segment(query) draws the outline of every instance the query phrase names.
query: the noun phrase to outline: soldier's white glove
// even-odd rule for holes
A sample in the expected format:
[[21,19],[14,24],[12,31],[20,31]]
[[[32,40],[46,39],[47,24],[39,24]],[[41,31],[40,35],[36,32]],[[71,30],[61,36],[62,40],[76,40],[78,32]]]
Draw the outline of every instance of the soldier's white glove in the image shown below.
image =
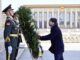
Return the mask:
[[11,54],[12,52],[12,46],[8,46],[8,53]]

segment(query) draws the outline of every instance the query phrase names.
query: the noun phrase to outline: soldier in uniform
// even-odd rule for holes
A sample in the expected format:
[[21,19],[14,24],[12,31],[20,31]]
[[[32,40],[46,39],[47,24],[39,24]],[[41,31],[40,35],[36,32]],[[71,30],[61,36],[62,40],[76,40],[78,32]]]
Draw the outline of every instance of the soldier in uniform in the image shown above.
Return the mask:
[[18,31],[18,40],[17,47],[15,55],[16,58],[18,54],[19,46],[20,42],[22,42],[21,34],[21,30],[19,22],[19,16],[15,11],[13,18],[16,24]]
[[8,6],[8,7],[3,10],[3,11],[6,15],[7,16],[5,24],[4,33],[5,44],[6,54],[6,60],[16,60],[15,53],[16,55],[18,41],[18,31],[17,24],[16,24],[14,19],[13,18],[14,12],[12,8],[11,9],[11,5]]

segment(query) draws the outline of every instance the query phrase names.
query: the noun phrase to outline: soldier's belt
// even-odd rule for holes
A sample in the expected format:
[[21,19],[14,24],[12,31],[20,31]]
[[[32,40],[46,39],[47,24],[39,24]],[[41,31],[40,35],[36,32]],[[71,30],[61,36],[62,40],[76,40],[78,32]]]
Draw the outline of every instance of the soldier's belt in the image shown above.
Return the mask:
[[18,37],[20,35],[16,34],[10,34],[10,37]]
[[18,35],[21,35],[21,33],[18,33]]

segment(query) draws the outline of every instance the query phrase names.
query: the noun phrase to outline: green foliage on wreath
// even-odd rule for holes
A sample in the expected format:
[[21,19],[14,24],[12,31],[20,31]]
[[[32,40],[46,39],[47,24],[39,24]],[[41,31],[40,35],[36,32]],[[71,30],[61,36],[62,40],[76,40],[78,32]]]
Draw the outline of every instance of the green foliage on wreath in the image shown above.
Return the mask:
[[36,28],[37,30],[36,25],[34,19],[33,21],[31,14],[32,16],[31,10],[28,8],[22,7],[21,6],[17,12],[19,15],[19,19],[21,28],[26,41],[26,43],[27,43],[30,50],[30,52],[31,52],[33,57],[36,58],[38,57],[39,50],[38,49],[39,41],[38,40],[38,36],[36,32]]

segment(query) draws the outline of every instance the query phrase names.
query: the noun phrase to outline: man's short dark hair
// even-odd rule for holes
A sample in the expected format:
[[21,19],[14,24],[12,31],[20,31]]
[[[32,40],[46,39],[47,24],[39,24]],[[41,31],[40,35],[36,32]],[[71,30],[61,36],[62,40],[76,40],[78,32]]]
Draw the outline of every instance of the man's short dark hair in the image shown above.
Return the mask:
[[54,23],[56,25],[58,25],[57,20],[56,18],[50,18],[50,21]]
[[57,23],[57,19],[55,18],[50,18],[50,21],[55,23],[56,25]]

